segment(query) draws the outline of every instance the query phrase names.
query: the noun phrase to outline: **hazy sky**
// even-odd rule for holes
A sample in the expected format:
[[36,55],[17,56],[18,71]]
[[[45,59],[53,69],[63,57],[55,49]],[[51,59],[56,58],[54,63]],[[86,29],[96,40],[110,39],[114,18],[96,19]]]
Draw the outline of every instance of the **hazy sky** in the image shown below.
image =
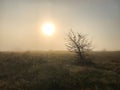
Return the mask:
[[[120,0],[0,0],[0,50],[62,50],[66,49],[65,44],[66,33],[72,28],[75,31],[80,32],[89,35],[87,36],[91,39],[96,50],[106,49],[109,50],[120,50]],[[50,36],[45,36],[41,31],[41,26],[45,21],[50,21],[54,23],[56,28],[54,35]]]

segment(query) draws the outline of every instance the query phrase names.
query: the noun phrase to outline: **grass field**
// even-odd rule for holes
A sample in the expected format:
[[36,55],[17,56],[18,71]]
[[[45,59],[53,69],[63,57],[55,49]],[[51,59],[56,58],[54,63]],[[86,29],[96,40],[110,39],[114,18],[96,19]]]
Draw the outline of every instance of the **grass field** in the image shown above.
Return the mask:
[[60,51],[50,51],[48,52],[15,52],[0,52],[0,90],[120,90],[120,52],[95,52],[91,53],[91,61],[95,63],[94,65],[82,65],[76,64],[76,59],[74,54],[68,52]]

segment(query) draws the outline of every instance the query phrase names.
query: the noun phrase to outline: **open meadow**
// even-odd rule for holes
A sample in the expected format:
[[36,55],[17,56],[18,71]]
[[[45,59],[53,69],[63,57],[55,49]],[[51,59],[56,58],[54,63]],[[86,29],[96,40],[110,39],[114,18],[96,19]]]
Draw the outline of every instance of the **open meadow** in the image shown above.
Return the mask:
[[0,0],[0,90],[120,90],[120,0]]
[[0,90],[120,90],[120,52],[95,52],[91,53],[91,61],[95,63],[92,65],[80,65],[76,63],[76,58],[74,54],[68,52],[60,51],[48,51],[44,52],[0,52]]

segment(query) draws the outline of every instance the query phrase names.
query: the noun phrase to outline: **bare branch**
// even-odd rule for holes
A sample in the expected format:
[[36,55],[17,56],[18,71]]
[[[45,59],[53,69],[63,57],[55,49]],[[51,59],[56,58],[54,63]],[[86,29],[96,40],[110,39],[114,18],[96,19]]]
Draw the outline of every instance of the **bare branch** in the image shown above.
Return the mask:
[[76,32],[78,33],[74,33],[72,29],[71,29],[69,33],[68,34],[68,40],[66,46],[69,51],[77,53],[79,55],[80,59],[83,59],[85,57],[82,55],[91,49],[91,42],[85,37],[87,36],[80,33]]

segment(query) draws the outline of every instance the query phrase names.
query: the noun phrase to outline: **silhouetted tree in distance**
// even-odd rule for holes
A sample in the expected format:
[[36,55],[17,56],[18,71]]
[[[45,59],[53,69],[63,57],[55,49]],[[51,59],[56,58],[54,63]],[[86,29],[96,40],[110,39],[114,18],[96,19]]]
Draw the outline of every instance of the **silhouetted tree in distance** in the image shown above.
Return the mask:
[[81,34],[83,33],[77,33],[79,32],[76,33],[72,31],[74,30],[72,30],[68,33],[67,37],[67,41],[66,45],[68,50],[77,54],[79,58],[79,60],[82,60],[80,61],[85,60],[85,58],[87,54],[92,48],[91,47],[91,43],[86,37],[86,35]]

